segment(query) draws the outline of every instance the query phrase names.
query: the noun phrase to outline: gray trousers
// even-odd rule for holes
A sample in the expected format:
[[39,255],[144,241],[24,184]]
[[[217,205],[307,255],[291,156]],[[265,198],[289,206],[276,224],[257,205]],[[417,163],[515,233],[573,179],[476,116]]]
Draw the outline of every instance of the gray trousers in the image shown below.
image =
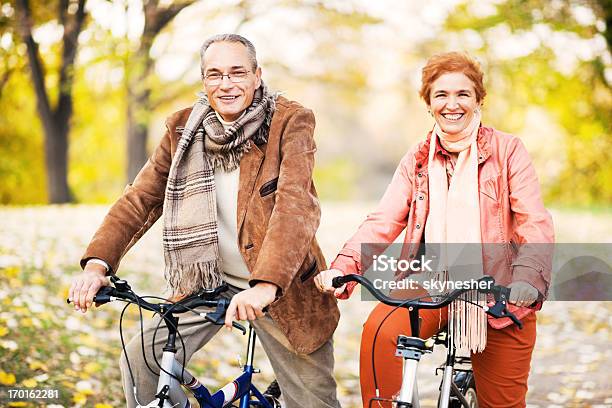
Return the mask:
[[[296,353],[284,335],[272,319],[267,315],[251,323],[269,359],[282,393],[283,407],[294,408],[307,407],[311,408],[326,407],[340,407],[336,394],[336,384],[333,374],[334,359],[332,339],[328,340],[325,344],[313,353],[306,355]],[[141,344],[141,334],[140,332],[125,346],[136,384],[138,400],[142,405],[152,401],[156,392],[158,376],[152,373],[145,364]],[[186,347],[185,361],[189,361],[193,354],[209,342],[222,326],[214,325],[192,313],[179,314],[179,330]],[[155,372],[160,372],[152,356],[151,345],[155,330],[161,318],[157,316],[144,326],[144,343],[147,360]],[[124,391],[129,408],[137,406],[125,356],[122,352],[120,366]],[[161,363],[162,349],[167,339],[168,331],[162,322],[155,336],[155,347],[157,360]],[[177,336],[176,345],[177,349],[176,360],[183,363],[183,348]],[[211,309],[201,309],[201,311],[208,311]],[[237,291],[232,287],[232,293]],[[236,377],[240,374],[237,370]]]

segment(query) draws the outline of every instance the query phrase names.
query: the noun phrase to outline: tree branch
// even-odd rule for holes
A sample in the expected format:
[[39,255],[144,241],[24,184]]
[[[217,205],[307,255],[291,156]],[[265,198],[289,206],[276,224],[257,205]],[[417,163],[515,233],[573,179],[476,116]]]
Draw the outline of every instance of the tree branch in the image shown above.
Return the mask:
[[[59,96],[57,108],[55,114],[61,126],[66,126],[72,112],[72,92],[74,76],[74,63],[78,47],[78,37],[82,29],[85,18],[85,0],[79,0],[76,12],[73,18],[64,22],[63,48],[62,55],[62,62],[60,70],[59,89]],[[59,13],[68,13],[66,9]],[[64,1],[67,8],[69,3]]]
[[195,0],[189,0],[179,3],[173,3],[165,8],[156,8],[152,14],[150,19],[147,19],[147,23],[150,22],[147,28],[147,24],[145,22],[145,32],[155,33],[156,34],[164,28],[178,13],[191,4],[195,3]]
[[0,99],[1,99],[4,88],[8,82],[12,74],[15,70],[15,68],[9,68],[3,73],[1,78],[0,79]]
[[31,10],[28,0],[17,0],[16,4],[19,16],[18,29],[23,41],[26,45],[29,63],[35,92],[37,96],[37,107],[42,120],[43,125],[47,127],[51,124],[53,115],[50,105],[49,100],[44,81],[44,69],[39,52],[38,45],[34,40],[32,34],[32,27],[33,23]]

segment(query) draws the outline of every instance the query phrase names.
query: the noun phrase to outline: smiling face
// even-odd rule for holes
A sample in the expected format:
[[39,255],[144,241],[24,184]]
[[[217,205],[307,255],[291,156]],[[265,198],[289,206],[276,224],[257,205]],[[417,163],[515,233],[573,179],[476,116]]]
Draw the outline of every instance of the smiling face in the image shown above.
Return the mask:
[[458,134],[469,126],[474,116],[475,110],[480,107],[480,101],[477,100],[474,84],[466,75],[460,72],[451,72],[440,75],[432,84],[430,96],[429,107],[437,123],[443,131],[451,135]]
[[210,85],[204,80],[205,91],[211,106],[224,120],[230,122],[239,118],[244,111],[252,102],[255,91],[261,84],[261,68],[254,69],[251,62],[247,48],[242,43],[226,42],[214,42],[206,49],[203,60],[203,72],[205,76],[213,73],[226,74],[247,72],[246,77],[239,83],[231,82],[227,76],[223,77],[220,84]]

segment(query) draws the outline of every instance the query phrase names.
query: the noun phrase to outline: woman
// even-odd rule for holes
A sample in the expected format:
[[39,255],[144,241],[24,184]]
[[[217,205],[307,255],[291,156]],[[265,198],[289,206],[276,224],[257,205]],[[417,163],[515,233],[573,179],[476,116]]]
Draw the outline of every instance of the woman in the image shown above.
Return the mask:
[[[471,356],[480,407],[524,407],[531,356],[536,337],[536,319],[534,311],[539,308],[547,293],[550,280],[550,258],[540,251],[515,250],[515,244],[552,243],[554,238],[552,220],[542,203],[538,180],[527,152],[519,139],[482,125],[480,111],[486,92],[483,83],[483,74],[478,63],[466,54],[452,52],[433,56],[423,69],[420,93],[436,123],[427,138],[404,156],[376,210],[367,217],[354,236],[345,244],[329,270],[321,272],[315,279],[320,289],[344,300],[352,293],[354,283],[335,290],[331,285],[332,277],[361,272],[360,255],[361,243],[391,243],[405,229],[404,243],[413,247],[419,243],[466,242],[494,243],[510,252],[502,260],[489,258],[483,260],[483,273],[493,276],[497,283],[511,287],[510,302],[516,305],[516,313],[521,319],[525,329],[519,330],[515,325],[481,325],[486,335],[482,350],[472,351]],[[361,388],[364,407],[375,395],[390,398],[399,391],[401,383],[401,359],[394,357],[397,334],[409,334],[407,310],[377,304],[364,326],[361,344],[360,367]],[[447,316],[435,310],[422,310],[421,337],[427,338],[439,331],[447,323]]]

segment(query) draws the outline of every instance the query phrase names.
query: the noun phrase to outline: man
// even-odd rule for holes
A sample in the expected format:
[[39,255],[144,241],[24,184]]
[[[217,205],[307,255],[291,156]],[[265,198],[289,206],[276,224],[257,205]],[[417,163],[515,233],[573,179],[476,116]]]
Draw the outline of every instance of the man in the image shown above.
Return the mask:
[[[176,112],[167,119],[165,135],[147,163],[111,209],[93,238],[81,261],[84,270],[73,282],[69,293],[77,310],[87,311],[97,290],[107,283],[105,276],[116,272],[121,258],[163,213],[164,235],[165,275],[175,299],[194,293],[203,287],[215,287],[224,279],[235,293],[226,315],[226,326],[231,327],[232,320],[251,320],[268,356],[288,407],[338,407],[333,370],[333,350],[331,338],[339,317],[335,298],[318,291],[311,278],[327,266],[314,236],[320,219],[320,209],[312,179],[315,147],[313,136],[315,122],[312,112],[297,103],[270,93],[262,81],[253,44],[242,36],[228,34],[211,37],[202,45],[201,66],[205,93],[193,107]],[[154,399],[157,378],[143,363],[139,333],[126,347],[132,375],[122,355],[121,368],[128,407],[136,406],[131,377],[136,383],[138,402],[148,402]],[[195,324],[201,317],[181,317],[179,330],[185,342],[187,359],[211,339],[220,326]],[[147,353],[157,324],[155,320],[144,332]],[[163,343],[164,333],[157,333],[156,342]]]

